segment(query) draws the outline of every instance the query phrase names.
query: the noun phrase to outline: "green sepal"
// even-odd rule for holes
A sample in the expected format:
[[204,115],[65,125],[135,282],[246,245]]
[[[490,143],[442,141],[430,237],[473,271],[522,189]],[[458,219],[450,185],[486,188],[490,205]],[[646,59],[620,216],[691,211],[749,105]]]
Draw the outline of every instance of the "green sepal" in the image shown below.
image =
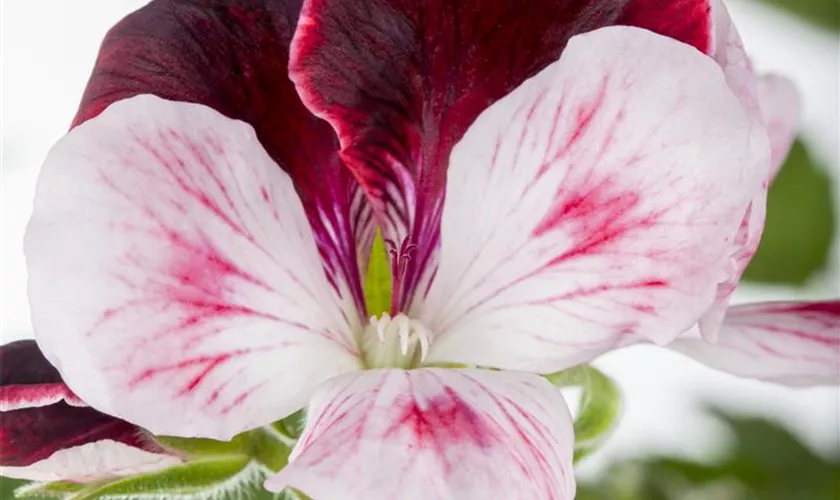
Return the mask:
[[265,427],[252,430],[248,433],[249,439],[246,451],[247,455],[253,458],[265,467],[276,472],[280,470],[288,464],[288,459],[294,445],[295,441],[282,434],[278,434],[275,428],[271,427]]
[[188,499],[221,498],[249,485],[259,478],[264,477],[264,472],[260,466],[252,461],[250,457],[242,455],[230,455],[205,458],[169,468],[158,472],[140,475],[103,484],[89,486],[65,498],[69,500],[97,500],[117,497],[121,500],[138,499],[161,499],[165,498]]
[[50,498],[63,499],[88,487],[88,485],[63,481],[54,481],[56,482],[34,483],[29,483],[19,487],[14,490],[14,497],[20,499],[36,499],[40,500]]
[[306,407],[273,424],[274,428],[291,439],[296,439],[300,437],[306,424],[307,418]]
[[195,458],[226,455],[234,455],[243,454],[248,442],[248,433],[243,433],[236,436],[229,441],[221,441],[203,438],[186,438],[170,436],[155,436],[154,438],[157,443],[166,450],[176,455],[187,458]]
[[376,317],[391,310],[391,295],[392,281],[389,256],[381,232],[377,230],[372,246],[367,271],[364,282],[364,296],[368,314]]
[[575,440],[574,461],[579,461],[592,453],[607,439],[620,420],[622,408],[622,402],[620,389],[613,379],[590,365],[581,365],[564,371],[544,376],[548,381],[559,387],[580,387],[582,391],[578,414],[574,422]]

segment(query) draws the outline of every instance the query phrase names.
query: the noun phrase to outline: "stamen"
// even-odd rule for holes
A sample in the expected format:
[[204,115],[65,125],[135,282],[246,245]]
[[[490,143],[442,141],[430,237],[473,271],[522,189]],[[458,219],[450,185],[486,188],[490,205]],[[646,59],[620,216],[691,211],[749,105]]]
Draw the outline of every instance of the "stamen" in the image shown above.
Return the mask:
[[410,243],[410,239],[406,238],[398,246],[393,240],[387,239],[383,240],[389,249],[388,251],[391,261],[392,290],[391,291],[391,314],[396,316],[403,307],[402,300],[404,292],[405,280],[408,267],[411,260],[411,254],[418,245]]
[[415,367],[427,359],[430,346],[431,333],[420,321],[410,318],[402,313],[392,317],[386,313],[378,317],[371,317],[369,326],[365,329],[364,336],[363,351],[368,367],[373,368],[387,367],[408,368]]

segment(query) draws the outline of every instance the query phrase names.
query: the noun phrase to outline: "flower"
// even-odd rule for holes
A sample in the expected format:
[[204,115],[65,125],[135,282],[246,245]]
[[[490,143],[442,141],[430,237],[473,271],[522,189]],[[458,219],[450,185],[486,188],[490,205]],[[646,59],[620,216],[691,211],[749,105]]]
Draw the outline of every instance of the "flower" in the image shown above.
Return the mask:
[[[782,156],[792,129],[784,80],[767,83],[778,104],[760,104],[756,78],[722,6],[702,0],[538,1],[515,5],[500,1],[320,1],[156,1],[121,21],[107,36],[72,129],[51,151],[43,167],[26,241],[33,320],[39,345],[71,389],[93,408],[160,434],[224,438],[278,420],[308,405],[308,424],[286,468],[266,482],[271,490],[291,485],[316,498],[573,498],[572,421],[560,393],[540,375],[570,368],[617,347],[640,341],[671,342],[688,329],[720,342],[717,347],[680,339],[678,348],[726,369],[735,351],[774,369],[753,372],[738,358],[738,369],[752,376],[822,378],[826,366],[811,359],[813,345],[836,347],[837,304],[818,310],[774,308],[795,333],[743,335],[739,309],[724,317],[732,290],[759,240],[771,158]],[[380,230],[390,252],[391,291],[387,311],[365,300],[363,277],[378,270],[385,253],[370,250]],[[755,350],[766,342],[791,344],[808,355],[782,364]]]

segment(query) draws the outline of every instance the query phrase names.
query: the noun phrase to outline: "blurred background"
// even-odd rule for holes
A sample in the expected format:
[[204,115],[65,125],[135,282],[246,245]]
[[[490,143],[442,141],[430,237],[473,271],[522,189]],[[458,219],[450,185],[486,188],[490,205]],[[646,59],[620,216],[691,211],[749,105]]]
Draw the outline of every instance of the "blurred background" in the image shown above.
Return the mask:
[[[720,374],[674,353],[652,347],[635,347],[606,356],[595,364],[618,381],[625,394],[624,419],[611,441],[579,466],[580,499],[655,500],[840,499],[840,391],[836,388],[791,389]],[[770,193],[767,226],[761,246],[735,298],[736,303],[764,300],[823,299],[840,297],[840,247],[836,229],[840,205],[837,194],[840,175],[840,3],[836,0],[729,0],[730,10],[759,71],[784,73],[797,83],[805,100],[800,137]],[[125,14],[145,4],[145,0],[2,0],[0,126],[2,172],[0,191],[0,335],[3,343],[32,336],[25,290],[26,279],[22,245],[24,227],[29,216],[38,169],[49,148],[66,132],[93,64],[99,44],[107,29]],[[1,480],[0,499],[10,498],[15,481]]]

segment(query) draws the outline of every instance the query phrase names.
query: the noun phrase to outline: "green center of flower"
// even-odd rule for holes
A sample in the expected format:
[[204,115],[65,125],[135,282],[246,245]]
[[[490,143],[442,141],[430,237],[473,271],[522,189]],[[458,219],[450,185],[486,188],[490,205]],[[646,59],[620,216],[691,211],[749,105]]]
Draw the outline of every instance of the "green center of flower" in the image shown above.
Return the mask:
[[370,318],[370,324],[366,326],[362,334],[363,357],[368,368],[397,368],[408,369],[417,367],[424,361],[428,353],[430,336],[429,331],[422,323],[401,313],[392,318],[387,312],[378,317],[374,316]]

